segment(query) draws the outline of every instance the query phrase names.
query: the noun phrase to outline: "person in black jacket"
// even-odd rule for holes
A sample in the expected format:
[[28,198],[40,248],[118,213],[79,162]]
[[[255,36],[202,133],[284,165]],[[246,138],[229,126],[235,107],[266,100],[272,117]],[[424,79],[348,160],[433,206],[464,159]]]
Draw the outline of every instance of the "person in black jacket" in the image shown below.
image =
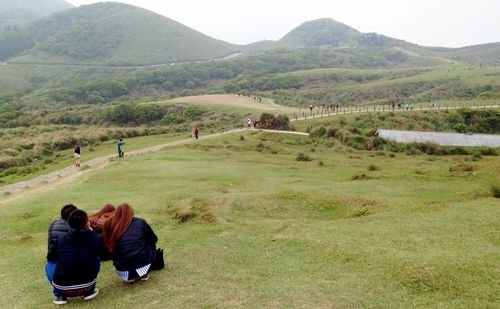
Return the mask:
[[[67,221],[70,215],[73,211],[77,210],[77,207],[71,204],[67,204],[61,208],[61,219],[53,221],[50,225],[48,231],[48,242],[47,263],[45,269],[47,277],[50,283],[53,280],[48,275],[54,273],[58,257],[56,245],[59,237],[70,231],[70,227]],[[60,292],[55,287],[53,292],[55,297],[60,296]]]
[[134,217],[134,210],[127,204],[122,204],[116,210],[112,219],[106,221],[103,226],[102,233],[104,244],[112,256],[113,264],[119,277],[126,282],[133,282],[137,280],[148,280],[149,276],[148,274],[155,259],[157,237],[149,225],[145,220]]
[[94,232],[89,228],[90,224],[86,212],[82,210],[74,210],[68,219],[70,231],[59,237],[56,244],[58,259],[54,272],[50,276],[51,282],[54,288],[58,290],[59,294],[54,301],[55,304],[63,304],[67,303],[67,297],[72,297],[83,296],[84,300],[89,300],[95,297],[99,292],[96,287],[97,276],[100,269],[100,255],[103,251],[103,246],[102,239]]

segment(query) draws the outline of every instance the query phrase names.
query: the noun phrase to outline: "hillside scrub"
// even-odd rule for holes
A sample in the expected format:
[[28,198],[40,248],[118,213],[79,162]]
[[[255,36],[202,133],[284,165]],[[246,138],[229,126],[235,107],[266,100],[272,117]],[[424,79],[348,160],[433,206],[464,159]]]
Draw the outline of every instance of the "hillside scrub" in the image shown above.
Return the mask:
[[453,132],[459,123],[472,123],[468,129],[479,133],[500,134],[500,112],[496,110],[477,110],[461,109],[456,111],[442,112],[416,112],[383,114],[379,113],[359,115],[348,119],[343,117],[311,126],[306,129],[313,138],[335,139],[347,146],[360,150],[379,150],[414,154],[423,153],[431,155],[463,155],[472,154],[498,156],[498,150],[486,147],[477,147],[471,148],[442,146],[430,143],[416,143],[400,144],[377,137],[375,134],[378,128],[398,130]]
[[260,115],[259,121],[258,128],[266,129],[281,130],[290,130],[291,127],[290,124],[289,118],[285,115],[273,115],[268,113],[264,113]]

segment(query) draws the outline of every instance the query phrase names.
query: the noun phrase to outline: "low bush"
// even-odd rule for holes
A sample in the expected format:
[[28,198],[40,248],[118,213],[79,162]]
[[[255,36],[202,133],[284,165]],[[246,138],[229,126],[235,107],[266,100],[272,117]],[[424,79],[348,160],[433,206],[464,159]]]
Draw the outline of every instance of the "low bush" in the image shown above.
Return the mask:
[[297,161],[307,162],[312,161],[312,158],[305,154],[301,153],[299,153],[296,158],[296,162]]
[[500,184],[490,184],[490,190],[493,196],[494,197],[496,198],[500,198]]

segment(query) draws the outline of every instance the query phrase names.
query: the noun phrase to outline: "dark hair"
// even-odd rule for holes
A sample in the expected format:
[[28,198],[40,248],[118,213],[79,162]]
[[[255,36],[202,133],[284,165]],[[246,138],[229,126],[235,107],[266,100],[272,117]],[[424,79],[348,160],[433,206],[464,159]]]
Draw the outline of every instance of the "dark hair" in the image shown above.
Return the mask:
[[61,218],[66,221],[67,221],[69,217],[73,211],[77,210],[77,207],[72,204],[68,204],[64,206],[63,207],[61,210]]
[[87,213],[85,211],[77,209],[78,210],[73,211],[69,217],[68,220],[69,226],[73,229],[83,229],[86,227],[88,219]]

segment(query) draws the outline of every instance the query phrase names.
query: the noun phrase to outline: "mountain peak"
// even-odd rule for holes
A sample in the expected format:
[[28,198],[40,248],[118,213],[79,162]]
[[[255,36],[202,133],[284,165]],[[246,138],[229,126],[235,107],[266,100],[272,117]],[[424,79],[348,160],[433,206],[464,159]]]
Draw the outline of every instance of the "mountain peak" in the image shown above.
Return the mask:
[[306,22],[302,24],[283,37],[280,41],[295,46],[308,46],[306,47],[321,46],[348,47],[355,45],[357,38],[361,36],[362,33],[342,23],[330,18],[323,18]]

